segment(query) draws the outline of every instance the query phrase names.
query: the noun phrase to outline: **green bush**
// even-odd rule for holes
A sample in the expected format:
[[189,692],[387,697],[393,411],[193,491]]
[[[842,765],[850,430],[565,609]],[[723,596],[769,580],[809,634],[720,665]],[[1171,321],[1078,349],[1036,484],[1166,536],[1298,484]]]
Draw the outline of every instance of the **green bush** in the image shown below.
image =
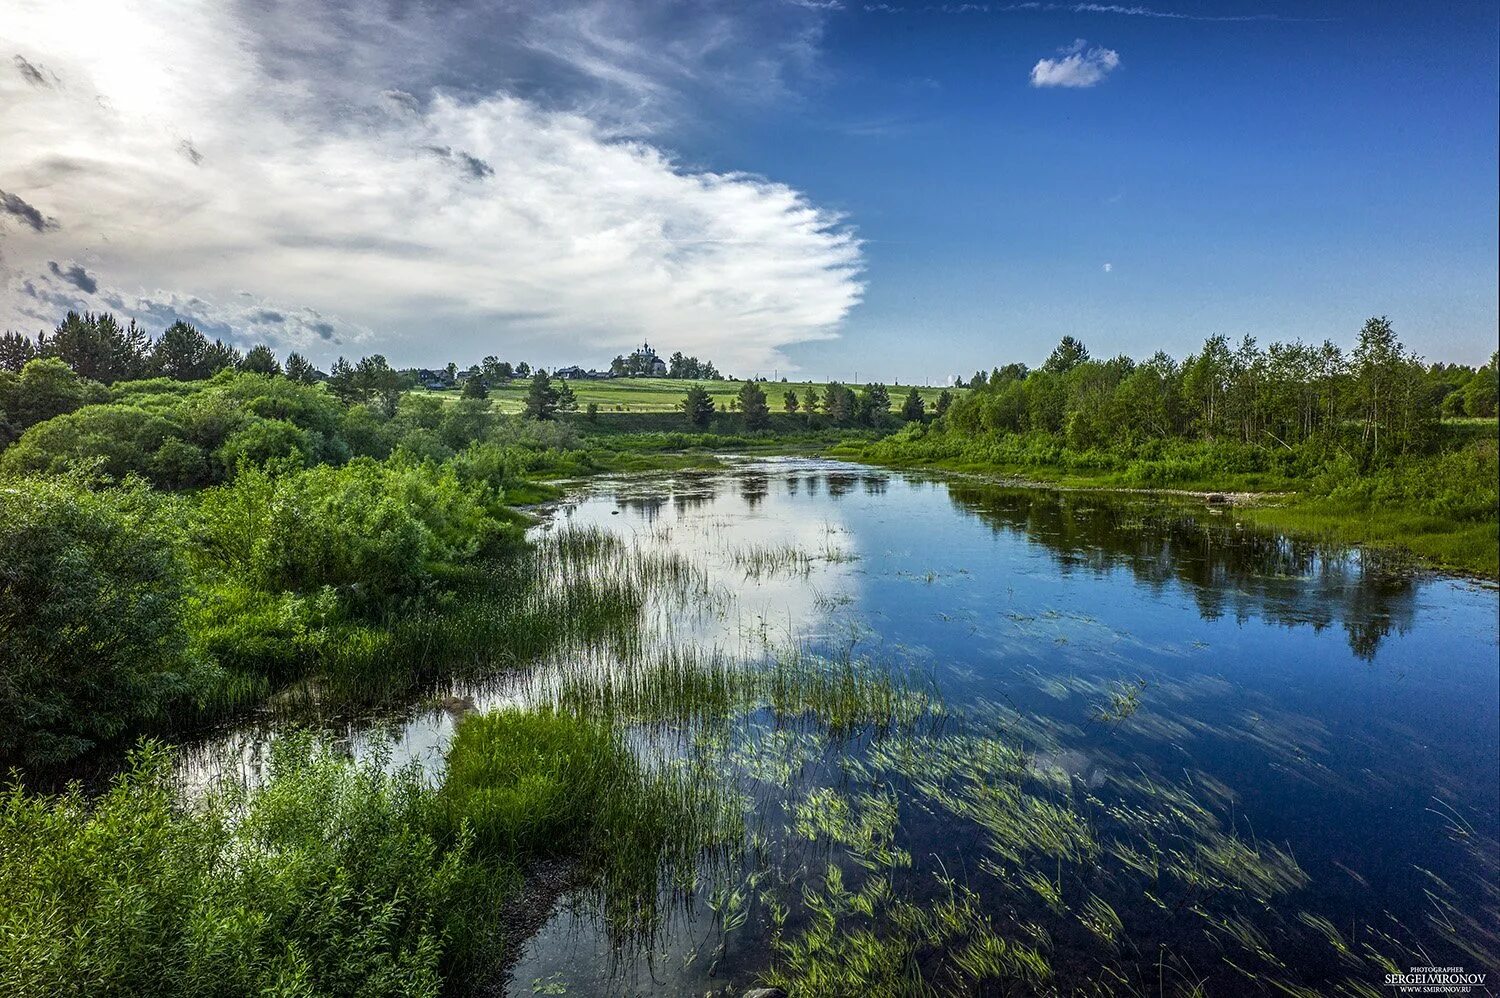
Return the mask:
[[179,435],[176,427],[164,417],[132,406],[108,404],[87,406],[76,411],[54,417],[31,427],[0,457],[0,469],[14,473],[63,473],[76,470],[98,472],[121,478],[131,474],[151,475],[155,454],[167,441]]
[[162,527],[179,516],[172,504],[137,487],[93,492],[69,479],[20,478],[0,481],[0,634],[0,756],[42,764],[66,759],[162,715],[176,703],[202,689],[208,677],[191,650],[184,620],[186,590],[177,543]]
[[230,475],[242,465],[262,466],[271,461],[290,462],[295,466],[304,466],[311,463],[316,450],[307,431],[286,420],[261,418],[252,421],[229,436],[216,452],[216,457]]
[[18,374],[0,370],[0,409],[8,414],[7,418],[17,430],[22,430],[53,417],[76,410],[86,405],[102,403],[109,399],[109,390],[99,383],[77,375],[63,361],[53,358],[29,360]]
[[0,802],[0,993],[20,995],[284,995],[435,996],[480,935],[497,877],[470,864],[466,838],[442,839],[433,832],[434,796],[413,767],[387,774],[378,759],[361,765],[330,756],[300,739],[276,744],[265,784],[246,792],[226,781],[196,805],[177,799],[169,754],[146,744],[107,792],[91,802],[77,786],[59,796],[34,795],[14,787]]

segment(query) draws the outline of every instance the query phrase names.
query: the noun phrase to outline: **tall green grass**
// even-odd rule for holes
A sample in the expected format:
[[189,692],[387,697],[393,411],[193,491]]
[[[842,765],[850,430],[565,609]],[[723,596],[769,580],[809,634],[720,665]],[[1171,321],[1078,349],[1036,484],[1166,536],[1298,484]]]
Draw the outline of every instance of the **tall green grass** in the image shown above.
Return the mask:
[[266,781],[253,791],[225,782],[200,801],[187,801],[176,791],[169,752],[148,743],[133,754],[129,766],[99,798],[91,800],[76,785],[57,797],[11,788],[0,805],[0,994],[23,996],[324,994],[438,996],[446,979],[456,980],[482,956],[485,918],[514,882],[502,871],[474,866],[466,834],[444,837],[435,832],[435,799],[414,767],[388,774],[377,761],[358,765],[318,749],[305,738],[279,742]]
[[620,729],[604,721],[559,712],[502,710],[463,719],[449,753],[447,776],[438,798],[450,830],[467,830],[482,854],[516,864],[540,857],[568,857],[575,863],[612,932],[620,937],[648,937],[661,924],[661,899],[674,887],[693,883],[701,864],[725,858],[744,839],[743,803],[717,775],[686,760],[646,761],[631,748]]

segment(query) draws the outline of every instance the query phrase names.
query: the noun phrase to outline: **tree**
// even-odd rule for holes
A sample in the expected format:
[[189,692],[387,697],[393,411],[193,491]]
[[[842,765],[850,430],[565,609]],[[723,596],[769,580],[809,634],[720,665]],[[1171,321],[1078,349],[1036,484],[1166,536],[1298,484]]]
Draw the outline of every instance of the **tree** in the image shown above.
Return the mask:
[[1065,335],[1043,365],[1043,369],[1053,374],[1065,374],[1089,359],[1089,352],[1082,342],[1070,335]]
[[24,334],[7,331],[0,338],[0,370],[19,372],[26,362],[38,356],[36,343]]
[[268,346],[261,344],[253,347],[248,351],[239,365],[239,369],[248,372],[274,376],[282,374],[282,369],[274,354]]
[[802,399],[802,406],[804,411],[810,415],[814,413],[818,410],[820,400],[819,395],[815,388],[810,383],[804,391]]
[[202,333],[186,322],[179,320],[170,325],[156,343],[152,355],[151,362],[156,372],[163,376],[177,380],[189,381],[206,378],[212,373],[208,365],[209,343]]
[[483,377],[491,387],[505,383],[512,379],[514,373],[511,364],[501,361],[496,357],[492,355],[484,358],[480,366]]
[[36,358],[25,364],[19,375],[0,375],[0,410],[17,431],[91,404],[104,403],[110,395],[103,385],[82,377],[58,358]]
[[599,411],[599,407],[597,403],[592,401],[587,404],[585,411],[585,418],[590,423],[597,423]]
[[240,353],[231,345],[225,343],[217,338],[208,348],[205,354],[205,365],[209,376],[223,370],[236,368],[240,360]]
[[796,392],[792,390],[788,390],[783,393],[784,408],[787,413],[797,413],[799,406],[799,401]]
[[402,376],[391,367],[383,355],[377,354],[361,359],[355,367],[355,381],[366,399],[373,397],[389,417],[396,413],[404,389]]
[[902,418],[908,421],[921,421],[925,416],[925,403],[916,388],[912,387],[904,400],[901,411]]
[[871,425],[876,425],[889,415],[892,402],[888,391],[883,384],[869,383],[863,389],[857,402],[857,410],[861,421]]
[[1500,353],[1492,353],[1489,364],[1476,371],[1463,390],[1463,408],[1466,415],[1477,417],[1492,417],[1496,415],[1497,407],[1497,394],[1500,394],[1500,377],[1496,377],[1500,370]]
[[467,399],[484,400],[488,398],[489,392],[483,377],[471,376],[465,380],[461,394],[461,398]]
[[1432,415],[1421,405],[1421,366],[1415,357],[1407,354],[1388,320],[1383,317],[1367,319],[1352,357],[1356,405],[1363,420],[1362,440],[1370,447],[1371,456],[1378,459],[1383,449],[1405,452],[1423,437]]
[[332,366],[327,384],[328,391],[346,405],[367,402],[369,398],[368,390],[360,383],[354,368],[344,357],[339,356]]
[[550,420],[554,418],[558,407],[558,396],[546,371],[539,368],[532,375],[524,407],[524,417],[534,420]]
[[528,363],[523,361],[516,365],[515,370],[516,376],[520,378],[527,378],[531,376],[532,372],[532,368]]
[[559,379],[556,386],[557,407],[559,411],[571,412],[578,410],[578,401],[575,394],[566,380]]
[[947,413],[952,404],[953,398],[953,393],[945,388],[939,395],[935,403],[934,410],[935,416],[941,418]]
[[852,390],[837,382],[830,382],[825,390],[822,402],[824,411],[834,423],[848,423],[855,415],[855,398]]
[[1217,437],[1226,423],[1226,399],[1233,360],[1226,338],[1219,333],[1206,339],[1201,353],[1189,357],[1183,364],[1183,393],[1191,409],[1191,415],[1202,437],[1210,441]]
[[304,384],[312,384],[316,382],[318,377],[316,369],[304,356],[297,352],[293,352],[288,355],[285,367],[285,374],[290,380]]
[[770,422],[770,415],[765,393],[755,381],[746,381],[742,386],[737,396],[743,416],[745,428],[752,430],[764,429]]
[[689,387],[683,400],[680,404],[691,425],[701,428],[707,426],[715,413],[715,404],[707,391],[701,386],[696,384]]
[[111,314],[78,313],[70,311],[51,337],[45,338],[39,344],[41,355],[57,357],[82,376],[105,383],[141,377],[148,372],[152,344],[148,335],[132,320],[123,328]]

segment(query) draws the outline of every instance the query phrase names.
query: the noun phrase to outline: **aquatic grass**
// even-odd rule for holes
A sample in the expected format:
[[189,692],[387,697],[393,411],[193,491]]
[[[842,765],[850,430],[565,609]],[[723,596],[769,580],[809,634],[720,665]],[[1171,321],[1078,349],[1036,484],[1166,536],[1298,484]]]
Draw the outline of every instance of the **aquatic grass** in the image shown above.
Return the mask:
[[732,549],[729,556],[730,563],[744,570],[745,578],[758,580],[784,574],[805,576],[810,573],[813,563],[813,557],[791,543],[779,545],[751,545]]
[[620,938],[648,936],[660,925],[659,899],[664,889],[691,883],[700,863],[724,856],[744,839],[743,804],[714,774],[690,763],[668,761],[653,765],[641,760],[618,729],[605,721],[546,710],[501,710],[462,719],[449,751],[447,774],[438,798],[448,827],[469,832],[479,853],[513,863],[557,855],[574,860],[590,879],[608,928]]
[[796,833],[810,840],[827,839],[845,847],[854,862],[870,870],[912,866],[911,853],[895,844],[899,821],[899,808],[896,796],[888,791],[847,796],[831,788],[815,788],[794,807],[793,828]]
[[904,900],[889,893],[885,879],[874,878],[875,894],[845,890],[836,867],[829,867],[822,892],[804,885],[801,898],[811,918],[797,936],[775,935],[772,942],[775,959],[762,981],[798,998],[855,998],[870,995],[967,995],[983,987],[1007,983],[1034,988],[1048,982],[1053,971],[1041,951],[999,935],[983,910],[982,899],[967,887],[940,877],[941,894],[929,904]]
[[1117,682],[1107,693],[1106,701],[1094,707],[1094,718],[1101,723],[1119,724],[1136,714],[1141,705],[1141,696],[1147,686],[1146,680],[1138,678],[1132,682]]
[[530,696],[578,715],[652,727],[686,730],[699,725],[721,725],[766,710],[781,722],[805,720],[838,737],[909,730],[941,713],[941,703],[930,682],[903,670],[846,655],[829,659],[793,643],[761,659],[741,660],[719,652],[702,652],[691,646],[666,644],[613,658],[573,657],[535,675]]
[[1113,907],[1096,895],[1091,894],[1078,916],[1081,923],[1107,946],[1113,947],[1124,930],[1124,924]]

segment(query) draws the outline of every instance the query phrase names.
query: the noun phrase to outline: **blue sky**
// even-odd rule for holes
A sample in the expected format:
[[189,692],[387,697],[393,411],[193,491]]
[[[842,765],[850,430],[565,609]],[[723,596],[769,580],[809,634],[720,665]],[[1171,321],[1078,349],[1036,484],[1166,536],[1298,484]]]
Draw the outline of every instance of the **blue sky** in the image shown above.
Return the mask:
[[[1079,334],[1099,353],[1187,352],[1211,332],[1348,341],[1369,314],[1390,314],[1410,344],[1434,358],[1480,361],[1496,346],[1496,10],[1494,5],[1220,4],[1175,6],[1202,13],[1278,12],[1329,17],[1328,22],[1197,22],[1092,14],[879,14],[851,11],[831,19],[825,41],[830,79],[805,105],[704,138],[705,149],[723,142],[735,159],[802,188],[857,220],[868,262],[866,298],[849,320],[851,334],[923,371],[933,354],[1039,360],[1063,333]],[[1087,89],[1035,89],[1027,83],[1030,66],[1078,37],[1120,53],[1120,67]],[[790,352],[812,368],[845,366],[840,343],[819,343]]]
[[23,0],[0,34],[0,184],[0,325],[35,331],[68,307],[110,308],[158,326],[180,316],[241,342],[308,351],[317,362],[382,350],[396,363],[466,362],[488,353],[549,364],[599,364],[639,339],[711,358],[740,373],[935,380],[1016,359],[1036,364],[1064,333],[1081,337],[1096,354],[1188,353],[1211,333],[1351,342],[1365,316],[1388,314],[1407,343],[1429,358],[1481,363],[1497,345],[1497,4],[1235,3],[944,5],[776,0],[583,0],[537,5],[192,0],[157,11],[166,0],[82,0],[92,15]]

